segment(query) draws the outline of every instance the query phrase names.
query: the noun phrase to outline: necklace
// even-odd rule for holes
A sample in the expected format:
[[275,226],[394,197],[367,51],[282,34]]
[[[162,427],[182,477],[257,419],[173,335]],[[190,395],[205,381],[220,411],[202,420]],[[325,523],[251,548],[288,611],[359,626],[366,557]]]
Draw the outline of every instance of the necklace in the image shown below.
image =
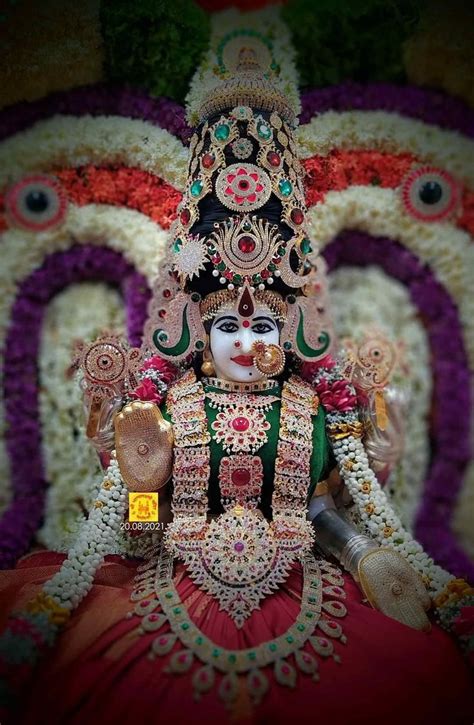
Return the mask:
[[[191,372],[172,388],[167,403],[175,429],[176,453],[174,467],[173,521],[167,528],[165,543],[168,553],[184,562],[191,577],[201,588],[219,601],[239,629],[262,599],[278,587],[286,578],[296,559],[301,559],[311,550],[314,535],[311,524],[307,521],[304,500],[310,480],[311,430],[311,416],[317,411],[317,397],[310,387],[294,376],[283,387],[280,426],[282,437],[277,454],[272,522],[267,522],[256,508],[263,478],[263,471],[256,457],[239,455],[222,459],[219,473],[225,511],[219,518],[207,523],[204,503],[210,472],[210,465],[204,389]],[[244,418],[250,411],[267,423],[262,410],[243,406],[239,410],[240,397],[251,400],[253,405],[269,406],[268,396],[237,393],[219,395],[219,406],[234,395],[238,401],[233,405],[232,420]],[[191,408],[192,415],[192,430],[182,423],[182,415]],[[250,451],[254,447],[248,439]],[[264,429],[259,435],[267,436]]]
[[[318,659],[332,657],[339,662],[333,640],[346,641],[341,624],[332,618],[340,619],[345,616],[343,580],[340,571],[325,561],[317,561],[311,553],[305,554],[301,560],[303,571],[303,585],[300,611],[288,629],[272,639],[247,649],[227,649],[211,639],[196,626],[180,596],[173,580],[173,557],[160,545],[150,549],[147,561],[139,566],[136,581],[138,602],[131,613],[141,617],[141,631],[157,633],[151,645],[150,659],[170,655],[167,665],[169,672],[180,674],[189,671],[194,664],[198,665],[192,679],[195,698],[214,690],[225,703],[233,702],[243,686],[254,704],[258,704],[271,687],[265,667],[272,666],[276,683],[286,687],[294,687],[298,674],[318,679]],[[174,653],[170,654],[177,642],[179,647]],[[217,678],[218,672],[222,677],[220,684]],[[164,624],[167,628],[163,633]]]
[[215,393],[210,391],[206,394],[210,407],[218,411],[215,421],[211,425],[213,439],[222,446],[227,453],[254,453],[267,443],[267,432],[271,427],[269,422],[265,419],[265,414],[279,398],[272,395],[260,396],[249,393]]
[[256,381],[251,383],[244,383],[226,380],[213,377],[203,377],[202,382],[206,387],[208,386],[220,389],[229,392],[236,392],[245,393],[260,392],[273,389],[279,386],[278,382],[272,379]]

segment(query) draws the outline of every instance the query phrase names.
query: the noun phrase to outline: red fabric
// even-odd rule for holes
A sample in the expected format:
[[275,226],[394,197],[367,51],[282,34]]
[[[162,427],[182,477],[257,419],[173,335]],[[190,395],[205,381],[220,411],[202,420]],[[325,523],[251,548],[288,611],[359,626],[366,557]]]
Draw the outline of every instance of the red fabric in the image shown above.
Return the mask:
[[[24,699],[21,712],[12,716],[11,722],[27,725],[66,722],[71,725],[100,721],[101,725],[128,723],[235,722],[252,723],[334,723],[399,725],[449,723],[472,723],[474,712],[468,671],[455,645],[447,634],[435,626],[429,634],[413,631],[363,604],[357,585],[347,576],[346,585],[348,616],[339,620],[347,637],[347,644],[335,643],[342,662],[320,659],[320,683],[299,672],[296,688],[290,689],[274,683],[260,705],[252,710],[249,702],[241,698],[233,712],[228,712],[214,691],[195,702],[190,679],[198,664],[185,675],[167,674],[165,670],[169,655],[152,661],[147,656],[156,633],[138,635],[139,618],[124,618],[133,606],[129,600],[136,563],[109,556],[97,576],[93,589],[75,613],[54,650],[41,664]],[[296,567],[282,588],[263,602],[261,609],[255,611],[244,628],[238,632],[215,602],[196,588],[179,566],[176,581],[179,593],[194,620],[206,634],[219,644],[228,648],[252,646],[281,634],[293,622],[298,609],[302,582],[300,568]],[[0,626],[4,625],[7,611],[22,606],[57,569],[64,557],[50,552],[39,552],[23,558],[14,571],[3,573],[1,578],[2,608]],[[271,667],[264,672],[272,680]]]

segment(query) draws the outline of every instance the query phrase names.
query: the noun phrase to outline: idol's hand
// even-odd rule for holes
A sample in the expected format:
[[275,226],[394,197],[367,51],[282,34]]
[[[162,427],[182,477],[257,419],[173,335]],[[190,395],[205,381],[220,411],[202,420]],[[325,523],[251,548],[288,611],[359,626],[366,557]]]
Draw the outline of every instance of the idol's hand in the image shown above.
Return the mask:
[[363,591],[371,605],[388,616],[406,625],[418,630],[428,631],[431,626],[425,611],[429,608],[431,601],[423,583],[418,575],[410,565],[398,552],[388,548],[380,548],[370,551],[359,561],[358,568],[359,581]]
[[129,490],[140,492],[156,491],[163,487],[171,477],[173,453],[173,436],[171,424],[163,419],[161,412],[154,403],[135,401],[126,405],[121,412],[115,418],[115,443],[117,459],[121,474]]

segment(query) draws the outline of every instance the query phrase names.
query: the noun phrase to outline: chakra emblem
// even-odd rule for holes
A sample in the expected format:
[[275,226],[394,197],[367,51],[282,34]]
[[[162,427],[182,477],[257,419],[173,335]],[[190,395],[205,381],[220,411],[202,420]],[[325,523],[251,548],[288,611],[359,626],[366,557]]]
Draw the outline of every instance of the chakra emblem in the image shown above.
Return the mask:
[[224,450],[229,453],[249,452],[254,453],[268,441],[266,432],[271,428],[270,424],[266,419],[264,413],[241,404],[232,405],[218,413],[216,419],[211,426],[214,433],[214,440],[223,446]]
[[261,459],[257,456],[245,455],[237,455],[235,456],[222,458],[220,465],[219,476],[221,495],[223,499],[228,499],[229,503],[223,501],[225,509],[236,504],[252,508],[256,508],[261,491],[263,479],[263,468]]
[[266,172],[254,164],[245,164],[241,163],[228,166],[219,173],[216,183],[216,194],[223,205],[230,209],[238,211],[251,211],[259,208],[267,202],[272,190],[270,178]]
[[118,337],[105,334],[90,344],[80,343],[76,348],[73,364],[75,368],[81,368],[84,376],[84,386],[88,394],[93,395],[100,399],[109,398],[122,392],[125,381],[132,390],[139,384],[137,376],[142,360],[140,350],[136,348],[128,349],[125,343]]

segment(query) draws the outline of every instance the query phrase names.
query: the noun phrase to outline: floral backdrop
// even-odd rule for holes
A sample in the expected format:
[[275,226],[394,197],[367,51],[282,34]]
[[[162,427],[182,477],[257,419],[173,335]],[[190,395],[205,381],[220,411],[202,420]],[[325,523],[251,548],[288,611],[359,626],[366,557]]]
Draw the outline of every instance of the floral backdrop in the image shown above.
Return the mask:
[[[137,23],[128,3],[89,3],[78,20],[76,38],[92,44],[87,64],[73,65],[67,89],[52,66],[44,65],[42,83],[30,84],[22,49],[16,71],[21,82],[5,84],[6,99],[0,115],[0,333],[3,352],[0,469],[0,546],[2,565],[10,566],[35,540],[53,549],[66,550],[100,479],[99,463],[84,435],[80,390],[71,370],[71,350],[75,341],[93,339],[103,328],[125,332],[133,344],[139,344],[151,287],[186,180],[186,148],[190,134],[182,98],[214,24],[233,25],[236,13],[209,14],[209,4],[182,3],[192,9],[176,37],[169,29],[177,20],[171,11],[167,18],[169,46],[161,59],[146,50],[162,37],[150,32],[138,55],[133,45],[122,79],[117,75],[126,42],[136,43],[134,31],[128,41],[119,31],[121,17]],[[328,265],[334,319],[339,337],[357,337],[373,324],[404,345],[405,357],[401,380],[409,400],[405,452],[387,485],[400,515],[438,562],[458,575],[473,577],[474,475],[470,451],[471,408],[469,371],[474,358],[474,304],[470,288],[474,263],[474,115],[469,99],[452,95],[452,67],[437,91],[410,83],[410,62],[429,45],[431,15],[423,16],[415,33],[407,34],[408,15],[379,49],[388,77],[362,79],[362,49],[353,45],[353,66],[346,66],[322,53],[320,67],[303,64],[310,39],[328,47],[334,16],[326,13],[313,37],[298,31],[307,3],[285,3],[282,20],[272,14],[269,26],[289,63],[282,70],[290,79],[300,66],[305,68],[298,141],[305,171],[310,230]],[[435,173],[442,193],[436,212],[415,193],[421,177]],[[11,3],[3,19],[12,44],[23,30],[17,4]],[[56,31],[64,10],[58,10],[44,32],[59,53],[68,38]],[[42,189],[43,208],[26,209],[24,197],[29,188]],[[200,29],[187,53],[179,42],[195,24]],[[155,3],[151,20],[162,20],[163,4]],[[174,77],[184,88],[170,91]],[[175,64],[178,44],[183,57]],[[188,102],[192,117],[192,87]]]

